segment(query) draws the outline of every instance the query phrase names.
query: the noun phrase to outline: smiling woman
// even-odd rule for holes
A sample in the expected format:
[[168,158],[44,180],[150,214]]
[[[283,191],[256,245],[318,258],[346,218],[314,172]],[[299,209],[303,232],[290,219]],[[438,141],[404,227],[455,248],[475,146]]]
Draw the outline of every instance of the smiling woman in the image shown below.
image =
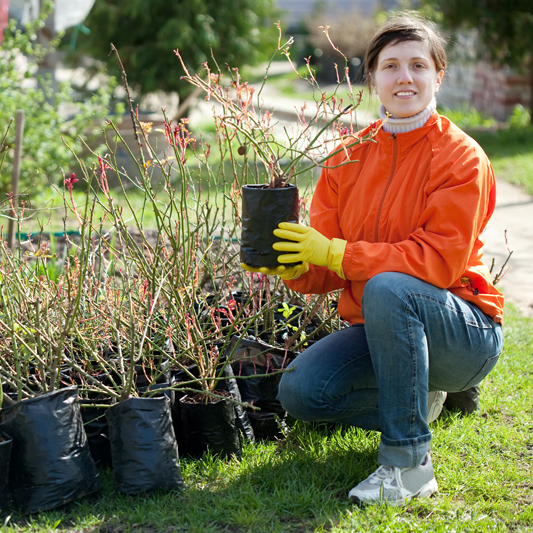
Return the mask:
[[[495,180],[490,162],[478,144],[437,111],[435,98],[447,64],[442,40],[430,24],[410,13],[390,19],[370,41],[365,59],[367,82],[380,98],[380,121],[345,141],[328,160],[316,187],[310,210],[310,227],[283,222],[273,233],[284,242],[275,242],[273,249],[284,252],[277,259],[281,265],[261,272],[281,275],[291,289],[308,294],[342,290],[337,310],[352,326],[332,334],[309,347],[292,362],[280,382],[278,399],[289,414],[301,420],[340,423],[382,432],[378,460],[381,466],[348,493],[355,503],[387,502],[400,506],[412,498],[429,496],[437,491],[430,453],[431,432],[429,426],[439,415],[447,393],[467,390],[479,384],[495,365],[502,349],[503,296],[494,288],[488,267],[482,262],[483,243],[480,236],[495,208]],[[300,260],[300,269],[289,276],[277,269]],[[359,142],[371,129],[376,131],[371,142]]]
[[433,99],[440,86],[444,70],[438,70],[432,57],[427,43],[414,41],[407,41],[390,44],[380,52],[377,61],[377,67],[371,76],[374,89],[387,112],[395,119],[414,116],[426,108]]

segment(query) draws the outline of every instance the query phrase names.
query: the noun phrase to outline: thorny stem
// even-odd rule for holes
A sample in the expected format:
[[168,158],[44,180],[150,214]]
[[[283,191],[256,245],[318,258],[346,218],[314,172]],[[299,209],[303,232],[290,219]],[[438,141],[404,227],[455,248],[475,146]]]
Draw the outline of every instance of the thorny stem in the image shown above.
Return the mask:
[[301,334],[314,317],[320,307],[323,303],[327,295],[328,294],[320,295],[308,316],[302,321],[302,323],[298,329],[289,339],[287,344],[287,348],[290,349],[293,345],[299,338]]
[[139,156],[142,167],[145,165],[144,154],[143,156],[142,145],[138,136],[137,127],[136,116],[133,108],[131,95],[129,87],[127,80],[127,76],[123,65],[118,52],[118,51],[112,42],[111,45],[111,51],[115,52],[119,65],[122,74],[122,78],[127,97],[128,104],[129,108],[134,132],[134,136],[139,148]]
[[[509,271],[510,267],[504,272],[504,270],[511,257],[513,253],[509,248],[508,244],[507,235],[507,229],[504,233],[505,242],[508,253],[507,257],[500,270],[496,275],[493,280],[493,285],[496,285],[505,275]],[[490,269],[491,274],[494,266],[494,265],[494,257]]]
[[0,169],[2,168],[3,164],[7,151],[7,147],[5,141],[8,135],[11,126],[14,120],[12,116],[10,119],[5,133],[0,144],[0,152],[2,155],[2,157],[0,161]]

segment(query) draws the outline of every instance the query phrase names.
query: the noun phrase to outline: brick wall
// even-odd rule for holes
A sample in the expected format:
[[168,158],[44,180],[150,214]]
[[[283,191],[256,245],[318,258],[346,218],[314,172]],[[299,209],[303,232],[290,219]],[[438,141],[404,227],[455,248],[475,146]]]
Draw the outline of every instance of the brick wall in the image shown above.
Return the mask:
[[518,103],[529,109],[531,94],[529,76],[520,74],[507,67],[499,67],[483,60],[478,62],[451,64],[447,71],[445,81],[438,97],[439,103],[453,109],[474,108],[501,121],[507,120]]
[[475,65],[475,81],[472,90],[471,102],[473,107],[499,120],[504,120],[508,119],[517,103],[529,109],[531,94],[529,76],[518,74],[508,67],[496,67],[486,62],[480,62]]

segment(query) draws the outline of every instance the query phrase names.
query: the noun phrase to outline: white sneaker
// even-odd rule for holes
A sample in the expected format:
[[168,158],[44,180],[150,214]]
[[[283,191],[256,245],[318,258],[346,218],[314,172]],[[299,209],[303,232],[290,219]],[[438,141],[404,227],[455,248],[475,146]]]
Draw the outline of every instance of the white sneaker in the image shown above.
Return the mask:
[[437,419],[441,412],[443,408],[444,403],[447,397],[447,392],[443,391],[428,391],[428,414],[426,419],[427,425]]
[[405,468],[386,466],[381,466],[372,474],[349,492],[349,496],[355,503],[363,504],[388,503],[395,506],[402,506],[415,497],[423,498],[430,496],[439,489],[435,478],[429,451],[421,465],[411,468]]

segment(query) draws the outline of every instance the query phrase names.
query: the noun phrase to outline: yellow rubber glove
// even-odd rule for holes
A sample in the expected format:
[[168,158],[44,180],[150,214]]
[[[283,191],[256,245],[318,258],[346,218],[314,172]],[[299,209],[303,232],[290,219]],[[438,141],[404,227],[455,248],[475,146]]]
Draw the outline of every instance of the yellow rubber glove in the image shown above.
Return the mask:
[[289,280],[294,279],[300,276],[309,270],[309,266],[308,263],[300,263],[299,265],[287,267],[283,265],[281,265],[275,268],[262,267],[258,268],[252,267],[241,262],[241,266],[244,270],[255,273],[261,273],[267,275],[276,275],[280,276],[284,280]]
[[274,232],[275,236],[287,240],[283,242],[277,242],[273,244],[273,248],[278,251],[291,252],[278,257],[278,262],[282,263],[304,262],[308,262],[318,266],[325,266],[337,273],[343,279],[345,279],[342,267],[342,260],[344,256],[347,241],[340,239],[329,239],[313,228],[298,224],[282,222]]

